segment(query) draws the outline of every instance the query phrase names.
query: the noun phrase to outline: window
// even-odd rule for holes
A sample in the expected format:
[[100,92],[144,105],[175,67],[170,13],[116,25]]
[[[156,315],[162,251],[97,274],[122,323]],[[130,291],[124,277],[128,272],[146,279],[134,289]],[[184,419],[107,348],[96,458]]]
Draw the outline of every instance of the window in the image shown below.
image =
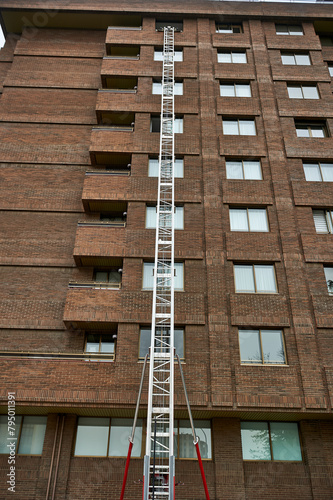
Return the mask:
[[298,85],[289,85],[288,83],[287,87],[289,98],[294,99],[319,99],[319,96],[318,91],[316,86]]
[[[154,262],[144,262],[143,269],[143,290],[152,290],[154,283]],[[184,290],[184,264],[181,262],[174,262],[174,286],[175,290]],[[168,274],[170,270],[170,263],[165,265],[158,268],[158,275]],[[166,286],[170,286],[169,279],[165,277],[161,277],[157,276],[158,285],[163,286],[164,282]]]
[[236,179],[257,180],[261,180],[262,178],[261,168],[259,160],[226,160],[226,169],[227,179]]
[[328,68],[330,76],[333,77],[333,65],[331,64],[332,65],[328,65]]
[[[162,83],[161,79],[157,80],[153,79],[152,90],[152,94],[162,95]],[[183,81],[175,81],[174,84],[174,95],[183,95]]]
[[87,353],[98,356],[99,355],[106,355],[114,360],[115,350],[115,344],[117,336],[116,332],[113,334],[109,334],[101,333],[103,334],[95,333],[90,333],[86,334],[85,345],[84,353]]
[[[132,419],[122,418],[103,418],[79,417],[78,421],[74,456],[93,456],[104,457],[108,456],[117,457],[123,457],[127,456],[128,448],[128,438],[131,433],[133,423]],[[142,420],[138,419],[132,452],[132,456],[137,457],[141,457],[142,439]]]
[[[159,173],[159,163],[158,158],[154,158],[150,157],[149,159],[148,170],[148,176],[151,177],[158,177]],[[174,177],[177,178],[183,178],[184,176],[184,159],[182,158],[175,158],[174,165]]]
[[326,280],[329,294],[332,295],[333,295],[333,267],[325,267],[324,270]]
[[[144,359],[149,350],[151,343],[151,328],[142,327],[140,330],[139,355],[139,359]],[[184,333],[184,329],[175,327],[174,330],[174,343],[176,352],[181,360],[185,359]],[[164,341],[169,341],[169,328],[157,328],[155,334],[155,348],[161,352],[165,352],[165,347]]]
[[313,214],[314,222],[317,234],[318,233],[333,233],[333,210],[313,210]]
[[[196,451],[193,442],[193,438],[192,431],[189,420],[175,420],[175,455],[179,458],[196,458]],[[194,424],[197,436],[199,437],[199,447],[202,459],[212,459],[211,429],[211,422],[206,420],[194,420]]]
[[[151,229],[156,229],[157,210],[157,205],[151,206],[147,205],[146,208],[146,228]],[[180,230],[184,230],[184,206],[175,206],[174,224],[174,228]],[[160,227],[171,227],[171,210],[170,212],[171,207],[167,207],[168,211],[165,213],[160,214]]]
[[322,47],[332,47],[333,45],[333,37],[331,35],[327,34],[323,35],[319,35],[320,40]]
[[292,25],[276,24],[276,34],[279,35],[303,35],[303,30],[301,26],[299,25]]
[[329,182],[333,182],[333,163],[319,162],[314,163],[303,163],[303,167],[305,175],[307,181]]
[[8,442],[8,436],[12,439],[16,438],[16,453],[23,455],[42,455],[47,420],[47,417],[41,416],[23,416],[16,415],[15,420],[15,429],[13,426],[14,436],[9,436],[8,431],[8,415],[4,415],[0,417],[0,454],[8,454],[10,450],[7,446]]
[[175,31],[179,32],[183,31],[183,21],[177,21],[179,22],[171,21],[162,21],[156,20],[155,25],[156,32],[157,31],[163,31],[164,27],[172,27],[176,30]]
[[224,97],[251,97],[251,88],[249,83],[235,83],[221,82],[220,85],[220,95]]
[[285,65],[311,65],[310,57],[309,54],[292,53],[286,52],[281,52],[281,56],[282,64]]
[[325,123],[321,122],[300,122],[295,120],[295,124],[297,137],[323,138],[328,136],[328,132]]
[[224,52],[219,51],[217,54],[218,62],[221,63],[226,63],[243,64],[247,63],[246,51],[241,52],[229,51],[222,51]]
[[243,457],[244,460],[263,460],[286,461],[302,461],[302,456],[297,423],[291,422],[263,422],[241,422],[241,434]]
[[255,136],[256,134],[255,119],[223,119],[223,133],[226,135],[236,135]]
[[235,288],[236,292],[249,293],[277,293],[277,287],[275,274],[273,265],[252,265],[234,264]]
[[[183,50],[177,49],[175,49],[174,52],[174,62],[182,62],[183,60]],[[155,49],[154,52],[154,61],[163,61],[163,50],[161,49]]]
[[239,329],[239,339],[241,362],[243,364],[286,364],[286,358],[282,330],[247,330]]
[[242,33],[243,31],[242,25],[240,24],[223,24],[216,22],[216,33]]
[[[160,119],[160,115],[152,115],[151,118],[151,122],[150,131],[154,133],[160,133],[160,125],[161,127]],[[174,128],[174,132],[175,134],[179,133],[183,133],[183,117],[175,117],[173,123]],[[168,127],[168,123],[165,123],[166,132],[169,132],[168,128],[172,129],[171,128],[172,121],[170,119],[170,127]]]
[[122,269],[114,268],[106,270],[102,269],[94,269],[94,281],[97,283],[104,283],[116,288],[120,288],[121,284],[121,277]]
[[230,223],[230,227],[231,231],[238,231],[261,232],[267,232],[269,231],[267,215],[266,209],[250,208],[229,208]]

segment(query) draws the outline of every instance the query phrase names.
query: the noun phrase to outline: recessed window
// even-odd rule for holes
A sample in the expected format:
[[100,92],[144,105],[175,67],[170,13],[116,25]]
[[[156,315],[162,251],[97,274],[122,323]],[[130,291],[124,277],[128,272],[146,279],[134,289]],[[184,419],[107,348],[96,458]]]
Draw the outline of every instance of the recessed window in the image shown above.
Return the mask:
[[277,365],[286,364],[286,358],[282,330],[255,330],[239,329],[239,339],[241,362],[243,364],[273,364]]
[[238,83],[220,82],[220,95],[224,97],[251,97],[251,88],[249,83]]
[[255,461],[259,460],[278,461],[302,461],[302,456],[298,428],[297,423],[291,422],[263,422],[241,422],[241,437],[242,443],[243,459]]
[[326,280],[327,284],[328,291],[330,295],[333,295],[333,267],[325,267],[324,270]]
[[[149,354],[149,350],[151,343],[151,328],[142,327],[140,330],[139,355],[139,359],[142,360],[145,358],[146,354]],[[169,343],[170,333],[170,328],[157,328],[155,332],[155,351],[162,352],[166,352],[165,342]],[[184,334],[184,329],[174,327],[174,344],[176,351],[176,353],[182,361],[185,357]]]
[[273,265],[251,265],[235,264],[234,267],[235,287],[235,291],[239,293],[277,293],[277,288],[276,279]]
[[328,64],[328,68],[330,76],[333,77],[333,64],[329,65]]
[[325,123],[321,122],[301,122],[295,120],[295,124],[297,137],[323,138],[328,136],[328,132]]
[[[143,290],[152,290],[154,285],[154,263],[150,262],[144,262],[143,267]],[[181,262],[174,262],[174,289],[179,291],[184,289],[184,264]],[[158,269],[157,284],[162,287],[165,286],[170,286],[170,279],[164,275],[170,274],[170,262],[163,265],[161,264]]]
[[[175,49],[174,52],[174,62],[182,62],[183,60],[183,50],[177,49]],[[154,52],[154,61],[163,61],[163,50],[161,49],[155,49]]]
[[317,233],[333,233],[333,211],[331,210],[313,210],[313,217],[316,230]]
[[319,35],[319,37],[322,47],[332,47],[333,45],[333,36],[332,36],[329,34],[322,34],[324,35]]
[[[175,455],[179,458],[196,458],[196,451],[193,442],[193,437],[190,422],[189,420],[175,420]],[[204,459],[212,459],[211,422],[206,420],[194,420],[194,425],[196,433],[199,438],[199,446],[201,457]]]
[[108,333],[87,333],[86,335],[84,352],[92,355],[97,357],[100,356],[106,356],[110,358],[114,359],[115,353],[115,345],[117,336],[116,332],[107,334]]
[[246,51],[239,52],[233,51],[220,51],[217,53],[218,63],[226,63],[243,64],[247,63]]
[[303,31],[302,26],[298,25],[290,25],[280,24],[276,24],[276,34],[279,35],[303,35]]
[[105,269],[100,269],[96,268],[98,269],[94,269],[94,275],[93,280],[94,278],[95,283],[103,284],[107,287],[121,288],[122,274],[122,269],[117,268]]
[[223,135],[236,135],[255,136],[256,134],[255,119],[227,119],[223,118]]
[[[157,213],[157,205],[147,205],[146,208],[146,228],[151,229],[156,229]],[[175,206],[174,215],[174,228],[178,230],[184,230],[184,206]],[[171,228],[171,207],[164,207],[160,214],[160,227]]]
[[183,31],[183,21],[176,21],[178,22],[172,21],[168,21],[161,20],[163,21],[156,20],[155,25],[155,26],[156,31],[163,31],[165,27],[173,27],[175,31],[179,32]]
[[[79,417],[78,421],[74,456],[93,456],[104,457],[108,456],[117,457],[123,457],[127,456],[128,448],[128,437],[131,433],[133,423],[132,419],[122,418],[103,418]],[[142,420],[138,419],[132,451],[132,457],[140,457],[142,445]]]
[[[153,79],[152,90],[152,94],[162,95],[162,83],[161,79],[157,80]],[[183,95],[183,81],[175,81],[174,84],[174,95]]]
[[[148,168],[148,176],[151,177],[158,177],[159,175],[159,163],[158,158],[154,158],[150,157],[149,159]],[[182,158],[175,158],[174,165],[174,177],[177,178],[183,178],[184,176],[184,159]]]
[[329,182],[333,182],[333,163],[319,162],[309,163],[303,163],[303,167],[305,175],[306,181]]
[[226,160],[226,169],[227,179],[235,179],[258,180],[262,180],[262,175],[261,168],[259,160]]
[[310,57],[309,54],[294,53],[286,52],[281,52],[281,56],[282,64],[285,65],[311,65]]
[[267,215],[266,209],[252,208],[229,208],[230,223],[230,227],[231,231],[263,232],[267,232],[269,231]]
[[13,437],[8,435],[8,415],[4,416],[0,416],[0,454],[8,454],[10,450],[7,446],[9,442],[8,440],[9,436],[14,442],[14,438],[16,438],[15,445],[15,450],[17,454],[24,455],[42,455],[45,434],[47,421],[47,417],[41,416],[23,416],[16,415],[15,420],[15,427],[10,428],[14,433]]
[[294,99],[319,99],[319,95],[318,91],[317,86],[299,85],[294,85],[288,84],[287,88],[288,92],[289,98]]
[[[183,133],[183,117],[175,117],[173,123],[171,119],[170,122],[165,122],[164,125],[166,134],[167,133],[172,133],[172,122],[173,124],[173,130],[175,134],[178,134]],[[154,133],[160,133],[160,128],[161,124],[160,115],[154,115],[152,116],[151,117],[151,122],[150,131]]]
[[216,22],[216,33],[241,33],[243,32],[243,29],[241,24],[224,24]]

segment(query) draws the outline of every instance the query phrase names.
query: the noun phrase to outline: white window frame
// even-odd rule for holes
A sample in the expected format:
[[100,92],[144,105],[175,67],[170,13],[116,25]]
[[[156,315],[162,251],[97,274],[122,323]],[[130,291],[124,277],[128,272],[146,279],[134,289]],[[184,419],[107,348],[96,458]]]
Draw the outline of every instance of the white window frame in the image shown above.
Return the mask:
[[[157,205],[146,205],[146,220],[145,229],[156,229],[157,215]],[[174,230],[184,230],[184,205],[175,205],[174,210],[175,215],[174,216]],[[171,218],[170,216],[169,225],[165,227],[171,227]],[[155,212],[155,217],[153,217],[153,212]],[[171,216],[171,211],[170,214]]]
[[[281,60],[283,65],[295,65],[306,66],[311,65],[311,60],[310,55],[309,53],[305,54],[299,53],[293,53],[285,52],[281,51]],[[292,57],[294,62],[284,62],[284,57]],[[304,63],[300,62],[305,55],[308,59],[308,62]]]
[[[275,266],[271,264],[260,265],[256,264],[247,264],[234,264],[234,273],[235,293],[245,293],[268,294],[277,294],[278,290],[275,270]],[[263,267],[272,269],[274,280],[274,285],[275,289],[262,290],[258,290],[257,282],[256,277],[256,268],[265,268]],[[248,289],[246,290],[238,289],[236,284],[237,280],[237,269],[245,267],[252,270],[252,274],[253,288],[252,290]]]
[[235,34],[239,34],[243,33],[243,27],[241,23],[222,23],[216,22],[215,25],[215,29],[216,33]]
[[[15,454],[23,456],[41,456],[43,451],[47,422],[47,417],[43,416],[21,415],[16,415],[15,420],[15,426],[11,426],[11,428],[14,433],[11,438],[15,443]],[[0,455],[5,455],[9,454],[10,449],[6,446],[9,441],[7,441],[8,435],[8,415],[0,415],[0,421],[1,441],[4,437],[5,447],[5,451],[0,451]],[[25,450],[28,446],[29,451]]]
[[[186,360],[185,359],[185,329],[182,327],[178,327],[174,326],[175,344],[176,349],[182,343],[180,350],[176,351],[182,361]],[[146,354],[149,354],[149,349],[145,353],[141,351],[145,351],[144,346],[142,346],[142,340],[145,335],[145,340],[149,339],[148,342],[150,347],[151,333],[151,327],[149,326],[146,327],[142,326],[140,328],[139,349],[139,353],[138,360],[144,360]],[[158,331],[158,327],[156,331]],[[162,347],[160,350],[162,351]]]
[[[232,207],[230,207],[229,210],[230,230],[233,232],[269,232],[269,226],[268,219],[267,210],[268,209],[264,208]],[[246,212],[247,224],[247,229],[238,229],[232,228],[232,219],[231,214],[236,212],[239,211]],[[265,214],[265,219],[266,225],[265,229],[251,229],[251,228],[253,213],[259,210]]]
[[[278,23],[276,23],[275,27],[276,31],[276,35],[280,35],[303,36],[304,34],[303,28],[302,25],[290,25]],[[296,32],[292,30],[296,27],[300,29],[300,31]],[[284,32],[281,28],[281,27],[285,27],[286,29]],[[280,26],[280,30],[279,32],[279,28]]]
[[[183,49],[175,49],[174,52],[174,62],[182,62],[183,60]],[[163,50],[161,49],[154,49],[154,61],[163,61]]]
[[316,230],[317,233],[326,234],[333,234],[333,210],[321,210],[313,209],[313,214],[314,222]]
[[333,295],[333,267],[324,267],[324,272],[327,285],[327,287],[329,295]]
[[[143,262],[143,271],[142,290],[153,290],[154,278],[154,262]],[[184,291],[184,262],[174,262],[174,271],[175,275],[174,282],[174,287],[175,291]]]
[[[252,97],[251,87],[250,83],[224,82],[220,81],[220,96],[223,97]],[[230,93],[232,94],[223,94],[222,89],[222,87],[229,87],[232,92]],[[242,95],[239,91],[241,87],[245,88],[249,91],[249,95]]]
[[[177,158],[176,156],[174,164],[174,177],[177,178],[184,178],[184,158]],[[149,157],[148,162],[148,177],[158,177],[158,158]]]
[[[288,95],[290,99],[293,99],[314,99],[318,99],[320,98],[317,86],[315,85],[299,85],[289,84],[287,85]],[[314,90],[316,94],[316,97],[310,96],[312,97],[308,97],[307,98],[305,89],[308,89],[306,88]],[[300,91],[301,97],[297,96],[295,97],[291,95],[291,89],[297,89]]]
[[[238,331],[239,335],[238,335],[240,354],[240,358],[241,364],[248,364],[252,365],[257,364],[257,365],[284,366],[287,364],[286,350],[285,346],[285,342],[284,338],[283,331],[279,329],[255,329],[239,328]],[[264,346],[263,337],[267,334],[276,334],[279,338],[281,344],[281,348],[283,352],[283,361],[279,362],[275,360],[271,362],[266,358],[264,350]],[[244,357],[242,357],[241,346],[241,333],[248,333],[254,334],[258,334],[258,343],[260,359],[251,360]]]
[[[257,134],[255,119],[239,119],[235,118],[235,119],[222,118],[223,130],[223,134],[226,135],[231,135],[236,136],[234,135],[241,136],[256,136]],[[251,134],[245,134],[241,133],[242,129],[242,123],[247,124],[245,123],[253,124],[255,133]],[[230,133],[227,128],[227,125],[231,123],[232,122],[237,124],[238,133],[234,134],[235,133]],[[226,128],[225,126],[224,124],[226,124]]]
[[[220,51],[218,52],[217,53],[217,57],[218,63],[227,64],[246,64],[247,62],[247,56],[246,51]],[[234,54],[241,54],[245,56],[245,60],[241,61],[233,60],[237,58],[235,58]],[[220,56],[226,55],[230,56],[230,61],[225,61],[219,60],[223,58],[218,56],[222,55]]]
[[[319,123],[318,124],[312,123],[299,123],[295,122],[296,133],[297,137],[302,138],[316,138],[316,139],[328,137],[328,133],[326,125]],[[322,132],[322,135],[318,135],[315,133],[313,133],[317,130]],[[307,135],[304,135],[300,134],[300,131],[307,131]]]
[[[303,168],[305,177],[307,182],[333,182],[333,163],[329,162],[303,162]],[[310,178],[307,178],[306,167],[311,165],[312,167],[316,165],[319,179],[311,180],[311,175],[307,176]],[[330,166],[327,168],[332,171],[331,172],[331,178],[327,179],[327,178],[324,179],[325,175],[326,176],[323,170],[324,165]]]
[[[232,180],[261,180],[263,179],[262,174],[261,164],[260,160],[240,160],[237,159],[233,160],[226,160],[226,178]],[[242,177],[230,177],[228,174],[228,162],[229,164],[234,163],[239,163],[241,167]],[[247,175],[246,164],[248,163],[255,163],[259,166],[260,176],[261,177],[248,177]]]
[[[153,79],[152,86],[152,94],[155,95],[162,95],[162,82],[161,80],[157,81],[158,80]],[[174,95],[183,95],[183,81],[175,81],[174,84]]]

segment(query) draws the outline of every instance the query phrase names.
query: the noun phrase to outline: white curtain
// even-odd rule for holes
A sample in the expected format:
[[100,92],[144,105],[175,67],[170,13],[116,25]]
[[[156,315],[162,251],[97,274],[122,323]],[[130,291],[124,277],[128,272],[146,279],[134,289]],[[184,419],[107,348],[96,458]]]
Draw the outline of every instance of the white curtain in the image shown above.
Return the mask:
[[218,62],[221,63],[230,63],[232,62],[231,53],[225,52],[223,53],[218,53]]
[[235,95],[235,86],[232,84],[221,84],[220,87],[220,94],[221,96],[230,97],[234,97]]
[[254,278],[253,273],[253,268],[251,265],[245,266],[247,265],[234,265],[235,281],[235,286],[236,292],[255,292]]
[[239,135],[238,121],[236,120],[223,120],[223,133],[226,135]]
[[323,180],[327,182],[333,182],[333,163],[321,163],[322,174],[323,176]]
[[254,136],[256,135],[256,131],[255,124],[254,120],[239,120],[239,131],[240,135]]
[[236,94],[237,97],[251,97],[251,89],[249,84],[235,84]]
[[243,161],[244,171],[244,175],[245,179],[249,180],[253,179],[254,180],[261,180],[262,178],[260,163],[260,161],[254,160],[250,160],[248,161]]
[[183,118],[175,118],[174,121],[174,133],[183,133]]
[[156,210],[156,206],[146,206],[146,228],[156,228],[156,221],[157,215]]
[[227,179],[243,179],[243,175],[242,162],[240,161],[226,161],[226,169]]
[[303,164],[304,173],[305,175],[306,181],[320,181],[322,180],[320,172],[320,169],[318,164]]
[[275,277],[274,269],[272,265],[255,265],[254,268],[255,271],[256,285],[257,292],[276,292],[276,288]]
[[267,232],[268,230],[268,225],[266,209],[250,209],[248,210],[250,231],[256,231]]
[[231,231],[247,231],[249,230],[248,223],[247,210],[245,209],[231,209],[229,210],[230,220],[230,227]]
[[153,288],[154,281],[153,279],[154,263],[150,262],[144,262],[143,271],[143,289],[148,289],[148,290]]
[[243,64],[247,62],[246,53],[244,52],[233,52],[232,55],[232,62],[238,64],[240,63]]
[[159,169],[159,163],[157,158],[149,158],[148,172],[148,176],[151,177],[158,177]]
[[326,215],[324,210],[313,210],[313,217],[316,230],[317,233],[328,233],[328,227],[327,222]]

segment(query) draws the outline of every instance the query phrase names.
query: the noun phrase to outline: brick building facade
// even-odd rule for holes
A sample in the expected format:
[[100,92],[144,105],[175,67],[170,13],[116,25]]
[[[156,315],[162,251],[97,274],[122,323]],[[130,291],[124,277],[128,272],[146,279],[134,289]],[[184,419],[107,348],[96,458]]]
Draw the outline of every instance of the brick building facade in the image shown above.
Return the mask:
[[[180,95],[175,96],[175,111],[180,127],[174,142],[179,169],[176,181],[176,203],[183,215],[183,228],[176,231],[175,259],[183,272],[183,282],[175,295],[175,321],[191,407],[207,451],[204,463],[211,500],[329,500],[333,498],[333,287],[333,99],[333,10],[331,4],[186,1],[181,2],[92,0],[0,0],[1,21],[8,39],[0,54],[0,176],[1,230],[0,263],[1,282],[0,321],[1,405],[0,430],[0,498],[94,500],[119,499],[125,463],[124,442],[118,443],[115,434],[126,434],[133,418],[145,349],[144,334],[150,325],[152,295],[144,275],[154,257],[154,230],[147,224],[149,208],[156,204],[157,180],[153,171],[159,148],[159,134],[154,131],[154,121],[160,112],[159,84],[163,65],[158,59],[164,38],[156,23],[178,23],[174,42],[180,60],[175,63],[175,75]],[[178,456],[176,466],[176,499],[201,500],[205,497],[197,464],[187,447],[187,410],[178,372],[175,379]],[[16,450],[16,493],[8,491],[8,457],[5,452],[8,392],[15,393],[19,432]],[[140,498],[144,447],[132,460],[126,492],[127,500]],[[140,412],[140,431],[144,443],[147,390],[147,377]],[[96,428],[107,435],[108,450],[98,451]]]

